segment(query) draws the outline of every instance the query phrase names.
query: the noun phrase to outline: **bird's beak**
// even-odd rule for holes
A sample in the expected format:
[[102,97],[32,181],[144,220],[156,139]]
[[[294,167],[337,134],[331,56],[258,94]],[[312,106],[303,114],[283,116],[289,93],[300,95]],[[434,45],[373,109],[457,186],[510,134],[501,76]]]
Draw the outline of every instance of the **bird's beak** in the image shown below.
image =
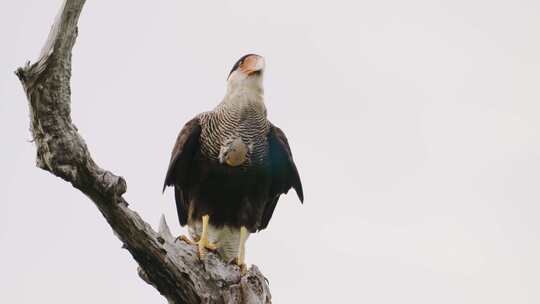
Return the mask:
[[241,71],[247,75],[249,76],[250,75],[254,73],[259,72],[263,70],[265,66],[265,62],[264,57],[257,55],[251,55],[245,59],[243,65],[242,63]]

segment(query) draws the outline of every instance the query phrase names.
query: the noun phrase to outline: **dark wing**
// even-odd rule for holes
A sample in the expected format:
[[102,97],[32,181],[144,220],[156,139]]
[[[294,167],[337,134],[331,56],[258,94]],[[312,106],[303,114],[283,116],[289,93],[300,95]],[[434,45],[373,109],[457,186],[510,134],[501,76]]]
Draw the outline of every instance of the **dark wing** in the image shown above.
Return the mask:
[[173,148],[170,161],[164,183],[163,192],[167,186],[175,186],[175,197],[180,224],[183,226],[187,223],[187,215],[189,199],[186,187],[188,186],[189,176],[189,169],[196,151],[199,149],[199,139],[201,131],[201,128],[198,116],[185,124],[177,138],[176,142]]
[[259,230],[266,228],[272,216],[273,212],[281,194],[286,194],[291,187],[294,188],[302,204],[304,199],[302,186],[298,171],[294,162],[290,147],[287,139],[282,130],[272,124],[268,136],[270,161],[271,167],[271,185],[269,194],[269,198],[266,204]]

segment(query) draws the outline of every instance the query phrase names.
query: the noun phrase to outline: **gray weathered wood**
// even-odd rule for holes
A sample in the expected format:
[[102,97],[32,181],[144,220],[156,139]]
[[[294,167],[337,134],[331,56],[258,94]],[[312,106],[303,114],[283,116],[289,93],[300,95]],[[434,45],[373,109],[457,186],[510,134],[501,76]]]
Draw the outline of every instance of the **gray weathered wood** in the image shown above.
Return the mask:
[[117,236],[139,265],[139,276],[153,286],[171,303],[270,303],[270,293],[265,278],[255,265],[242,278],[237,266],[226,264],[214,254],[209,253],[204,263],[198,259],[195,247],[174,239],[163,217],[159,232],[155,232],[137,213],[130,209],[122,196],[126,192],[127,186],[123,178],[99,167],[93,160],[83,139],[79,134],[71,119],[71,97],[70,86],[72,49],[77,36],[77,23],[85,0],[66,0],[62,6],[43,49],[37,61],[17,70],[15,74],[19,77],[27,96],[30,110],[31,130],[37,149],[37,166],[69,182],[92,200],[106,219]]

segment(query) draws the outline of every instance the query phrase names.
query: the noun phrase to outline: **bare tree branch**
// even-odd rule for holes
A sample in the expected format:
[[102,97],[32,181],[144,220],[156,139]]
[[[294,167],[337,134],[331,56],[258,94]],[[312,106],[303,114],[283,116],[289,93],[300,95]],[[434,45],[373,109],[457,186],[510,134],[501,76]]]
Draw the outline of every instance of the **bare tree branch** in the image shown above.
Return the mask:
[[65,0],[38,60],[16,71],[26,93],[29,103],[31,124],[30,128],[37,148],[37,166],[69,182],[92,200],[106,219],[117,236],[139,265],[139,276],[153,286],[171,303],[270,303],[270,292],[264,277],[255,265],[242,278],[237,266],[227,264],[210,252],[205,262],[201,262],[197,256],[195,247],[176,240],[171,234],[163,217],[161,221],[159,232],[155,232],[137,213],[128,208],[128,204],[122,196],[126,191],[127,185],[123,178],[99,167],[93,160],[83,139],[79,134],[71,119],[71,97],[70,86],[72,49],[77,36],[77,23],[85,0]]

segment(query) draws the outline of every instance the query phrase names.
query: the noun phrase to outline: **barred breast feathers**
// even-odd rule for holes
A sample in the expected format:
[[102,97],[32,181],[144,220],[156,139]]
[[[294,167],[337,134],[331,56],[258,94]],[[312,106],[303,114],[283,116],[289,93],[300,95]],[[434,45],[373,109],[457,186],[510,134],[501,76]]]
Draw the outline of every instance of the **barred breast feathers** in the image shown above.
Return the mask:
[[226,96],[220,104],[212,111],[200,114],[200,119],[202,128],[201,139],[201,149],[204,155],[209,158],[214,160],[218,160],[221,147],[227,142],[231,142],[239,138],[243,141],[245,145],[250,147],[248,158],[250,162],[261,162],[265,160],[267,148],[266,136],[269,129],[269,123],[266,116],[266,109],[262,89],[245,86],[234,88],[229,86]]

